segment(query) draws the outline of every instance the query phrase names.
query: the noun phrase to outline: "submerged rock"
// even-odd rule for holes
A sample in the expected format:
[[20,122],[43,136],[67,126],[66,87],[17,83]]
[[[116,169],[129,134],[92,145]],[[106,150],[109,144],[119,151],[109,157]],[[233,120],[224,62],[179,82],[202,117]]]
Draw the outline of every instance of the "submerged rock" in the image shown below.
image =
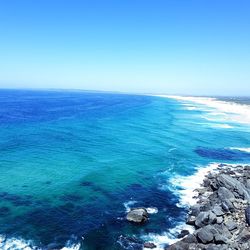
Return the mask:
[[142,223],[147,221],[149,216],[147,211],[146,208],[135,208],[128,212],[128,213],[126,217],[127,220],[131,222],[138,223]]

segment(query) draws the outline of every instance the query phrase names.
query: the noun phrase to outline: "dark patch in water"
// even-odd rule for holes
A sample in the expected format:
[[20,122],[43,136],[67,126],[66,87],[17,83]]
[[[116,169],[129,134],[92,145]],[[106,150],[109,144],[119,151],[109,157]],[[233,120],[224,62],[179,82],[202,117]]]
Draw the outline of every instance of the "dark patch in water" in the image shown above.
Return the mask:
[[84,181],[80,183],[80,186],[89,187],[93,186],[93,183],[89,181]]
[[224,149],[225,148],[220,149],[216,149],[201,147],[199,147],[194,150],[199,156],[206,158],[220,160],[239,160],[250,159],[250,154],[246,152],[243,152],[238,150]]
[[4,216],[10,213],[10,208],[6,207],[0,207],[0,216]]
[[[64,196],[65,202],[59,206],[52,206],[49,201],[43,201],[39,203],[33,202],[31,211],[14,218],[7,216],[8,222],[2,229],[2,233],[9,233],[10,236],[16,234],[25,239],[32,239],[37,242],[41,242],[42,247],[48,248],[48,244],[55,244],[64,245],[70,238],[73,234],[79,241],[84,236],[83,244],[91,246],[91,249],[99,249],[106,250],[117,249],[115,243],[121,234],[132,234],[139,235],[142,231],[147,232],[160,233],[166,229],[172,227],[176,221],[183,217],[184,210],[175,205],[178,200],[171,192],[158,190],[157,185],[144,187],[138,183],[134,183],[121,192],[111,193],[95,185],[93,189],[105,196],[109,200],[100,203],[99,199],[87,203],[85,202],[79,203],[77,199],[73,196]],[[129,223],[124,219],[125,213],[124,202],[132,199],[138,201],[134,206],[157,207],[159,210],[158,214],[150,215],[150,222],[140,227],[135,226]],[[7,193],[0,193],[0,197],[6,197]],[[172,218],[172,220],[167,220],[167,218]]]
[[45,184],[47,185],[49,185],[53,182],[49,181],[46,181]]
[[21,196],[12,194],[5,192],[1,192],[0,195],[0,199],[3,200],[10,202],[15,206],[30,206],[32,203],[31,198],[32,200],[32,196],[28,195]]

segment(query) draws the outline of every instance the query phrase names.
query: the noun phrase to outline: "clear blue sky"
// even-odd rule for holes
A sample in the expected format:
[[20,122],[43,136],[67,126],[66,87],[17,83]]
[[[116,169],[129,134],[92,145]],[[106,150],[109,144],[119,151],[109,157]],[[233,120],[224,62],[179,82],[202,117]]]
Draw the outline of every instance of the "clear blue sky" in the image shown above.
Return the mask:
[[138,92],[170,93],[187,94],[250,95],[250,0],[112,0],[1,0],[0,5],[0,88],[68,88]]

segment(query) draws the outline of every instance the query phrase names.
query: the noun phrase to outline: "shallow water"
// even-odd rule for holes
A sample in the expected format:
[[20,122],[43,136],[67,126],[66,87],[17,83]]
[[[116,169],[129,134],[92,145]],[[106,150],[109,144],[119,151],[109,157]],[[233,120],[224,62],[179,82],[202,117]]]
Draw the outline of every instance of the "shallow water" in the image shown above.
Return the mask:
[[[55,243],[61,249],[68,241],[80,243],[82,249],[123,249],[117,242],[119,235],[133,235],[140,237],[167,232],[184,220],[186,208],[179,205],[181,198],[173,186],[173,177],[193,175],[198,167],[206,166],[212,162],[247,163],[250,159],[250,153],[239,149],[249,148],[250,142],[249,125],[240,123],[234,119],[224,120],[226,114],[197,103],[153,96],[131,95],[82,92],[0,90],[0,166],[1,170],[0,181],[0,234],[5,235],[7,239],[18,238],[25,240],[32,240],[33,244],[40,247],[49,248]],[[128,224],[124,219],[127,205],[134,206],[157,207],[158,213],[150,215],[150,222],[141,227]]]

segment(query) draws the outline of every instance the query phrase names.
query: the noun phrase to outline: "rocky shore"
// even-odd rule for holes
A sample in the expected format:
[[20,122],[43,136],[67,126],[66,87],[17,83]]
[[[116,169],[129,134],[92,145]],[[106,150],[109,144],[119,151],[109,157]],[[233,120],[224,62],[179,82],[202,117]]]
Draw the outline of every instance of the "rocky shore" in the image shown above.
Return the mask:
[[190,211],[186,223],[195,227],[194,233],[188,234],[190,233],[184,229],[179,236],[184,238],[165,249],[169,250],[222,250],[245,250],[250,249],[250,192],[250,166],[241,166],[243,165],[235,166],[225,164],[221,164],[216,170],[207,174],[201,187],[197,190],[197,202],[194,206],[190,207]]

